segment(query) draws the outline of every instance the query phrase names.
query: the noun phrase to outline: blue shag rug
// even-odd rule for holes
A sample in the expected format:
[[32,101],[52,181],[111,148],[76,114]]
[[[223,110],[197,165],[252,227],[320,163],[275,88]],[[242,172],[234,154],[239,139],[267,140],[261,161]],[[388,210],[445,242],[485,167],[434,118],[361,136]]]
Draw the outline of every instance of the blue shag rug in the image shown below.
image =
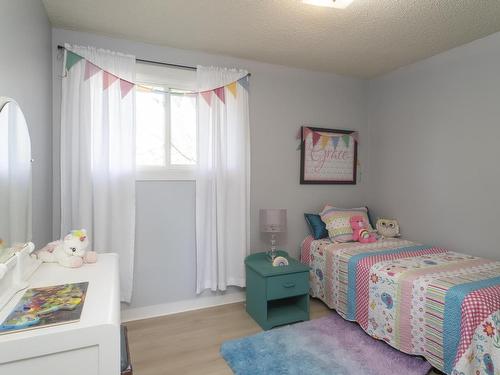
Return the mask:
[[342,375],[424,375],[430,371],[431,365],[422,358],[405,354],[394,349],[384,342],[376,340],[368,335],[355,323],[344,320],[336,312],[323,318],[275,329],[239,339],[224,342],[221,347],[221,354],[236,375],[325,375],[329,374]]

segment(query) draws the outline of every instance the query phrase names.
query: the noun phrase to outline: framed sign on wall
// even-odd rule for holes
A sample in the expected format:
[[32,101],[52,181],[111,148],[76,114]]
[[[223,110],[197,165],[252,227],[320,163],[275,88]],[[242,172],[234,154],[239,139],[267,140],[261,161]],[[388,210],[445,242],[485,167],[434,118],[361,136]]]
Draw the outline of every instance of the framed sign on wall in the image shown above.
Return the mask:
[[353,131],[311,127],[302,126],[301,131],[301,159],[300,184],[356,184],[357,164],[357,132]]

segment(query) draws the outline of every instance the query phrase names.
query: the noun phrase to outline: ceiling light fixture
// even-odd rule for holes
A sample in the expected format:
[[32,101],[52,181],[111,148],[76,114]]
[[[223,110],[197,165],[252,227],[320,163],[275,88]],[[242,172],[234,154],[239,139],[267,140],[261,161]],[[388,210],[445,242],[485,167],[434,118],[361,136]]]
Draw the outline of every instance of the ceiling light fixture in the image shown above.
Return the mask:
[[302,2],[306,4],[324,7],[329,7],[333,8],[344,9],[351,4],[353,0],[302,0]]

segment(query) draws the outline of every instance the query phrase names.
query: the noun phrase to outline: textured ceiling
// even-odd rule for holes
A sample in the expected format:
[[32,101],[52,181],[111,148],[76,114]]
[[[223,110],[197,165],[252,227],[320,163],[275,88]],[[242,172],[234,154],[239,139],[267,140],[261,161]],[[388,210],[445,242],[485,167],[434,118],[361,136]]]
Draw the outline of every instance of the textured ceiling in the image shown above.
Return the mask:
[[366,78],[373,77],[500,30],[500,0],[356,0],[346,9],[322,8],[304,4],[298,0],[53,0],[42,0],[53,26],[68,29],[93,32],[140,41],[181,48],[198,50],[267,62]]

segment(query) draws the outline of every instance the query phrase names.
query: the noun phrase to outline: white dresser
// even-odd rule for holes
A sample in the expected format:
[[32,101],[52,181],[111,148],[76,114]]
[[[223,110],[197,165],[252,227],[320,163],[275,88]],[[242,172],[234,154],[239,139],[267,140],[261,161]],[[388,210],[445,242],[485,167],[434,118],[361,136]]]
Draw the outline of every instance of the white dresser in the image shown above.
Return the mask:
[[[87,293],[80,321],[47,328],[36,329],[29,331],[0,335],[0,375],[38,374],[43,375],[120,375],[120,317],[118,256],[114,254],[99,254],[98,262],[94,264],[85,264],[82,268],[72,269],[65,268],[55,264],[42,264],[29,279],[29,287],[37,287],[85,281],[89,282]],[[25,292],[21,290],[0,312],[0,322],[4,320]]]

